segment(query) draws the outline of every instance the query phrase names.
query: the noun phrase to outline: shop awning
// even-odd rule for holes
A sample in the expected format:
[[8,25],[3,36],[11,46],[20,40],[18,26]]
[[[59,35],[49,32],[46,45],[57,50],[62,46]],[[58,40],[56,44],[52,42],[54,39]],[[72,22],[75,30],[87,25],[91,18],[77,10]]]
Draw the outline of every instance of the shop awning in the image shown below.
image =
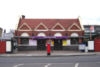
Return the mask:
[[49,36],[45,37],[39,36],[33,36],[32,39],[67,39],[69,37],[65,36],[63,36],[59,37],[61,36],[57,37]]
[[84,36],[75,37],[65,36],[37,36],[27,37],[17,36],[14,38],[26,38],[39,39],[62,39],[75,38],[84,38]]
[[38,36],[26,37],[19,36],[15,36],[15,38],[26,38],[39,39],[67,39],[69,37],[67,36],[56,36],[58,37],[52,36]]

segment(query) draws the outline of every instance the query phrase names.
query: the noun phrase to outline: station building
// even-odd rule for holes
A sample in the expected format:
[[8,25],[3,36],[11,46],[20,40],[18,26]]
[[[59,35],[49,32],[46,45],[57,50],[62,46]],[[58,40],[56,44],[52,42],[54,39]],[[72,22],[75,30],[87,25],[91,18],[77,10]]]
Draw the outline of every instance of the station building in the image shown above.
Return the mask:
[[51,49],[54,50],[78,50],[78,46],[80,42],[81,43],[83,38],[84,32],[84,30],[81,24],[81,22],[80,18],[72,19],[33,19],[25,18],[25,17],[23,14],[22,16],[19,20],[17,28],[15,31],[15,38],[17,39],[18,45],[18,50],[46,50],[46,44],[47,40],[51,40]]

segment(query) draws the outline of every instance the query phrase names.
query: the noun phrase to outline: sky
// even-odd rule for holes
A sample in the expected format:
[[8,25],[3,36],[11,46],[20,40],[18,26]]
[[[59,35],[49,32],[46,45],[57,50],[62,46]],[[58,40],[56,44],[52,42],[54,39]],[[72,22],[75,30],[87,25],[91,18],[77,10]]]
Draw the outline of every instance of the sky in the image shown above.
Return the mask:
[[22,16],[20,15],[25,15],[27,19],[28,18],[56,18],[61,19],[74,18],[78,18],[80,15],[81,19],[83,25],[89,24],[87,25],[100,25],[100,2],[99,2],[100,0],[0,0],[0,27],[7,30],[8,32],[11,29],[15,29],[17,24],[18,24],[19,18]]

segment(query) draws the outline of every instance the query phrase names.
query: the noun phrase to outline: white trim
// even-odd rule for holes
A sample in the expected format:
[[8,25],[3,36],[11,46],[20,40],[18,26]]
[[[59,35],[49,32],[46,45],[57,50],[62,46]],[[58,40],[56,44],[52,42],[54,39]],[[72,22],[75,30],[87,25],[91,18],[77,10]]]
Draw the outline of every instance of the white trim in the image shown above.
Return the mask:
[[33,30],[36,31],[49,31],[47,30]]
[[[81,28],[75,23],[73,23],[68,29],[68,31],[81,31]],[[71,28],[75,25],[79,30],[71,30]]]
[[81,30],[67,30],[70,31],[83,31]]
[[17,30],[20,31],[33,31],[31,30]]
[[[36,31],[48,31],[48,29],[42,22],[33,30]],[[41,25],[43,25],[46,30],[43,30],[37,28]]]
[[[18,30],[21,31],[32,31],[32,30],[28,24],[27,23],[23,23],[19,28]],[[30,30],[21,30],[21,26],[22,28],[25,24],[29,29]]]
[[64,30],[49,30],[52,31],[66,31]]
[[18,28],[18,24],[20,23],[20,16],[18,16],[18,19],[16,20],[18,20],[16,25],[15,26],[15,30],[19,29]]
[[[65,31],[65,29],[60,23],[56,23],[56,25],[52,27],[51,31]],[[62,29],[63,30],[58,30],[54,29],[58,24]]]
[[82,30],[84,30],[84,28],[82,24],[81,17],[79,15],[79,20]]

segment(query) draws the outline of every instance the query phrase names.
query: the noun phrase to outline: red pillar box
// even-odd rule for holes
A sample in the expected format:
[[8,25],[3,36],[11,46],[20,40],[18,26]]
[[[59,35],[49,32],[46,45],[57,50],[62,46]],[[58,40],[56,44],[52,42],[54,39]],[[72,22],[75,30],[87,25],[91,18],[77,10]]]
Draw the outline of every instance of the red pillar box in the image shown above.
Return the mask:
[[47,40],[47,56],[49,56],[51,52],[51,46],[50,48],[51,42],[50,40]]

